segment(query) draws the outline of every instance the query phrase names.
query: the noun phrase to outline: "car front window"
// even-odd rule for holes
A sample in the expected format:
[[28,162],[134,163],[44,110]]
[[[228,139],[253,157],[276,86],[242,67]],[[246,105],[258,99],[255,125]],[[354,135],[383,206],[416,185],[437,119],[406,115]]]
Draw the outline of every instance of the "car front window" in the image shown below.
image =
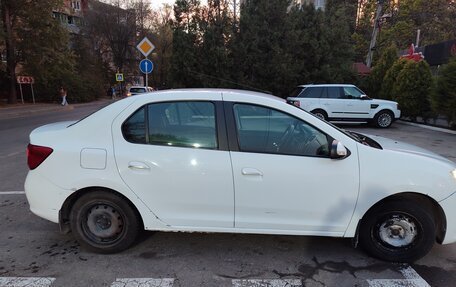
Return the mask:
[[345,98],[352,99],[360,99],[363,94],[363,93],[359,92],[361,91],[359,90],[354,87],[343,87],[344,95]]
[[320,156],[325,157],[329,156],[329,147],[327,135],[305,122],[297,118],[273,109],[254,105],[242,104],[234,104],[234,110],[240,151],[279,154],[309,156]]

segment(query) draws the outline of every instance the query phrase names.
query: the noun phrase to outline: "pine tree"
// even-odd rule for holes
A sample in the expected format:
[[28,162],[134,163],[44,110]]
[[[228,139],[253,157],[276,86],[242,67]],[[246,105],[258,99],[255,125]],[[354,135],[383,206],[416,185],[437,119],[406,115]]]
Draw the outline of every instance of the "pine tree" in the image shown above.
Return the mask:
[[424,61],[416,62],[408,60],[404,67],[397,76],[397,80],[393,88],[393,92],[401,108],[402,116],[409,117],[414,121],[419,115],[426,119],[430,112],[430,94],[433,82],[432,75],[428,64]]
[[175,88],[181,88],[202,87],[201,83],[199,79],[200,64],[198,56],[198,46],[201,42],[201,38],[199,34],[198,25],[200,14],[200,1],[196,0],[176,0],[174,7],[173,36],[173,56],[171,60],[170,81],[171,86]]
[[396,85],[396,82],[399,74],[407,63],[409,61],[405,59],[399,59],[394,62],[394,63],[386,72],[386,73],[381,84],[381,92],[382,98],[389,99],[393,99],[391,100],[397,101],[397,95],[393,93],[394,86]]
[[384,51],[380,58],[376,63],[371,72],[369,76],[369,93],[372,97],[386,99],[391,99],[391,95],[388,90],[386,93],[381,90],[383,81],[388,70],[392,67],[394,63],[398,58],[398,51],[396,46],[392,45]]
[[434,111],[438,114],[442,114],[446,116],[451,127],[456,128],[456,57],[447,64],[442,67],[439,73],[437,80],[437,85],[435,93],[433,93],[432,98],[432,104]]

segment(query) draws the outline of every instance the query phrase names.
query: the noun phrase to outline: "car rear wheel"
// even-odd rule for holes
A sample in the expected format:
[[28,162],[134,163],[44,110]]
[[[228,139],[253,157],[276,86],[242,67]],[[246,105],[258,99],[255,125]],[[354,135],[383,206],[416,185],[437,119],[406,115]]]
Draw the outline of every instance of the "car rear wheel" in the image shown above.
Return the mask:
[[381,111],[375,115],[374,120],[375,125],[380,128],[388,128],[392,124],[394,119],[394,115],[389,111],[385,110],[383,110]]
[[73,206],[70,215],[70,223],[72,231],[80,244],[84,247],[95,252],[102,253],[112,253],[119,252],[126,249],[132,245],[138,236],[140,229],[140,221],[136,212],[125,199],[113,193],[100,190],[98,191],[92,191],[79,198]]
[[327,120],[328,117],[326,112],[322,110],[318,109],[317,110],[313,110],[312,113],[317,117],[323,120]]
[[436,236],[436,230],[433,218],[431,212],[422,206],[412,201],[405,201],[397,202],[390,201],[375,207],[364,216],[360,226],[359,237],[360,243],[364,250],[373,256],[385,261],[398,262],[412,262],[422,257],[428,253],[433,246]]

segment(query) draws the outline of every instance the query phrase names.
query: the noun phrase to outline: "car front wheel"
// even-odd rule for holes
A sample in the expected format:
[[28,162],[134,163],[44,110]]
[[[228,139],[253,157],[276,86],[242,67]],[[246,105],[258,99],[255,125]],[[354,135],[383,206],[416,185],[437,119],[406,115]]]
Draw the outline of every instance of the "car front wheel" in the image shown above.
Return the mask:
[[97,190],[85,194],[78,199],[71,209],[70,218],[70,223],[72,231],[79,243],[84,247],[95,252],[102,253],[112,253],[119,252],[126,249],[132,245],[138,236],[140,229],[140,222],[134,209],[122,197],[110,192],[101,190]]
[[432,213],[422,206],[414,202],[404,200],[399,202],[387,202],[375,207],[365,215],[361,222],[359,233],[359,237],[360,243],[364,250],[373,256],[385,261],[398,262],[412,262],[422,257],[428,253],[433,246],[436,236],[436,230],[433,218]]
[[394,119],[394,115],[389,111],[384,110],[382,111],[381,111],[375,115],[374,120],[375,125],[380,128],[388,128],[393,123]]

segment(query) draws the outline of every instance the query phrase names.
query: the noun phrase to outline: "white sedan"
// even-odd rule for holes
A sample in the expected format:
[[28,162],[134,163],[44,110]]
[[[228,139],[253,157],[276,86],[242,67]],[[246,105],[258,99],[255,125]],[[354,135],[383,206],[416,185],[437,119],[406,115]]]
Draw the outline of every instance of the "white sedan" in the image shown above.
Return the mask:
[[456,166],[454,162],[422,149],[382,138],[373,138],[344,131],[278,98],[265,94],[236,90],[196,89],[192,90],[170,90],[135,96],[118,101],[77,122],[62,122],[39,127],[31,133],[27,153],[30,170],[25,183],[26,194],[32,212],[61,226],[62,231],[72,231],[82,246],[97,252],[106,253],[118,252],[132,245],[141,230],[309,235],[354,238],[369,254],[384,260],[400,262],[413,261],[427,254],[435,242],[446,244],[456,242]]

